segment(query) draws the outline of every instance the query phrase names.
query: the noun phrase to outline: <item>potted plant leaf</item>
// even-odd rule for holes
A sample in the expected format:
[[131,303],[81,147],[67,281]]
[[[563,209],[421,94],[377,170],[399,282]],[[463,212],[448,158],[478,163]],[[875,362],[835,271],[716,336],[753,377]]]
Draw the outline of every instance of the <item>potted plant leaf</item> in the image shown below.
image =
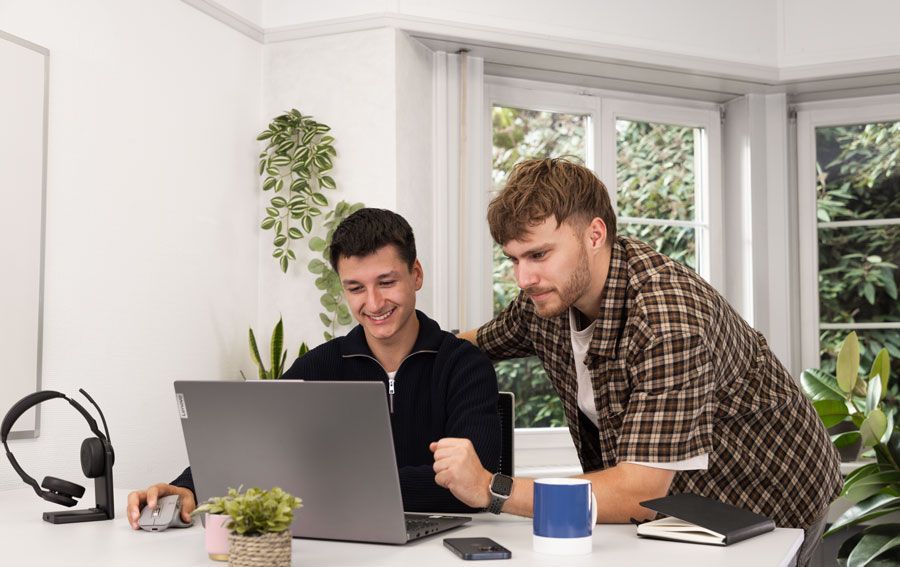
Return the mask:
[[[270,364],[268,370],[262,360],[253,329],[249,328],[249,345],[252,358],[258,369],[258,375],[260,380],[273,380],[281,378],[285,370],[287,351],[283,349],[284,338],[283,322],[281,317],[274,327],[271,337],[269,350],[270,358]],[[309,352],[309,348],[305,342],[301,342],[297,355],[297,359]],[[246,376],[241,372],[242,377],[246,380]]]
[[[883,402],[890,376],[890,356],[885,348],[879,352],[867,377],[859,376],[859,342],[855,332],[850,332],[839,350],[836,377],[814,369],[805,370],[801,379],[803,388],[824,424],[829,427],[841,423],[852,424],[848,431],[832,435],[832,442],[839,448],[858,442],[873,454],[874,460],[847,475],[841,495],[855,504],[836,520],[824,535],[828,536],[845,528],[900,511],[900,428],[896,427],[893,410],[886,410]],[[844,542],[838,553],[838,562],[849,567],[868,565],[900,565],[900,524],[889,523],[870,526]]]
[[229,488],[226,496],[211,498],[195,510],[193,514],[216,512],[223,513],[230,518],[224,526],[229,530],[229,549],[228,560],[230,566],[245,567],[268,565],[275,567],[289,567],[291,563],[291,545],[292,541],[290,529],[295,509],[302,507],[302,500],[286,492],[278,487],[267,490],[251,488],[244,492],[239,489]]

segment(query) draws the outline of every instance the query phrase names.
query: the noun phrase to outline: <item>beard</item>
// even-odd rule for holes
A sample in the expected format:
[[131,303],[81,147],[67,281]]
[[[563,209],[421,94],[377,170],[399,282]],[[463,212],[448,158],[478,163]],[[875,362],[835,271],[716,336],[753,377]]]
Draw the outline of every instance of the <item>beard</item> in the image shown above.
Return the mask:
[[[550,303],[540,306],[533,302],[536,313],[543,318],[555,318],[566,312],[577,300],[585,294],[589,287],[590,281],[590,271],[588,265],[588,256],[583,242],[580,248],[579,256],[571,273],[562,287],[556,291],[559,298],[559,303]],[[525,290],[527,294],[536,294],[548,290],[537,288]]]

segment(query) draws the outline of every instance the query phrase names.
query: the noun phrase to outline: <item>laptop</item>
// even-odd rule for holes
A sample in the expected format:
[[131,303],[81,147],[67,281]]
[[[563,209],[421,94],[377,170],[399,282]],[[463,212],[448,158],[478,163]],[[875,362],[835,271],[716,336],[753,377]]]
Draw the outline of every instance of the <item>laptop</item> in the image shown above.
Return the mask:
[[228,488],[271,488],[277,486],[302,499],[303,506],[296,511],[291,529],[293,537],[399,544],[458,527],[472,518],[439,514],[404,514],[384,385],[377,382],[307,382],[294,380],[238,382],[210,381],[175,381],[174,388],[198,502],[225,494]]

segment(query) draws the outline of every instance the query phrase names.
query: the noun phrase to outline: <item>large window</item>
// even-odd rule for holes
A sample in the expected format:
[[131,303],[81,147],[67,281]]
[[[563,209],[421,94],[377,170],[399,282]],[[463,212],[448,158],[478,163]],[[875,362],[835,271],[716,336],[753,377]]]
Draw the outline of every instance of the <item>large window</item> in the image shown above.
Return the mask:
[[[567,156],[595,170],[607,186],[618,213],[619,234],[640,239],[717,283],[710,267],[717,263],[710,259],[716,252],[709,232],[719,219],[709,213],[719,206],[708,179],[719,170],[709,171],[710,134],[718,136],[718,110],[706,104],[704,108],[686,108],[664,102],[633,102],[598,96],[570,95],[558,92],[489,85],[488,107],[491,117],[491,195],[502,188],[513,166],[524,159]],[[566,425],[561,405],[537,358],[503,361],[496,365],[501,389],[516,393],[516,425],[520,428],[556,427]],[[519,290],[512,275],[512,264],[494,243],[492,271],[493,316],[514,298]]]
[[[836,354],[845,336],[855,330],[860,339],[862,367],[867,371],[878,351],[884,346],[895,360],[900,358],[900,303],[897,290],[900,259],[900,120],[900,106],[890,108],[814,109],[799,112],[798,123],[801,219],[805,223],[802,243],[804,259],[804,366],[820,366],[828,372],[834,372]],[[893,382],[887,403],[897,405],[897,385]]]
[[[591,115],[522,109],[498,105],[492,105],[492,190],[497,191],[503,187],[510,172],[516,163],[528,158],[569,156],[583,163],[587,162],[587,139],[591,131]],[[537,357],[502,361],[496,364],[499,385],[501,390],[515,392],[517,401],[516,414],[518,427],[564,426],[565,422],[562,406]],[[503,253],[501,247],[494,242],[492,267],[493,315],[497,314],[516,297],[519,291],[513,276],[513,264]]]

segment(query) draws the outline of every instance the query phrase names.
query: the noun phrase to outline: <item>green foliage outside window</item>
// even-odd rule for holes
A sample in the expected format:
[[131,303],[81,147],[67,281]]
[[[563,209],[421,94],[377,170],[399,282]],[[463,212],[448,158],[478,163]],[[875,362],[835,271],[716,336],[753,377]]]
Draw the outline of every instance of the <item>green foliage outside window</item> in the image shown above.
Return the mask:
[[[501,189],[514,165],[519,162],[530,158],[567,156],[585,161],[585,138],[588,121],[587,116],[535,111],[501,107],[493,107],[493,159],[492,178],[494,191]],[[545,427],[566,425],[563,408],[539,360],[535,357],[501,361],[495,365],[500,389],[516,393],[516,427]],[[512,262],[504,256],[500,247],[495,244],[493,254],[493,312],[498,313],[517,296],[519,290],[514,279]]]
[[[817,217],[820,223],[900,218],[900,122],[816,128],[817,176]],[[825,323],[879,323],[900,321],[900,303],[898,299],[898,265],[900,261],[900,224],[875,226],[819,227],[819,286],[820,320]],[[876,355],[884,347],[895,360],[900,356],[900,331],[893,329],[867,329],[858,332],[861,339],[860,363],[865,367],[872,365]],[[822,330],[820,334],[821,370],[834,373],[836,356],[846,331]],[[893,380],[883,403],[889,409],[900,407],[897,382]]]

